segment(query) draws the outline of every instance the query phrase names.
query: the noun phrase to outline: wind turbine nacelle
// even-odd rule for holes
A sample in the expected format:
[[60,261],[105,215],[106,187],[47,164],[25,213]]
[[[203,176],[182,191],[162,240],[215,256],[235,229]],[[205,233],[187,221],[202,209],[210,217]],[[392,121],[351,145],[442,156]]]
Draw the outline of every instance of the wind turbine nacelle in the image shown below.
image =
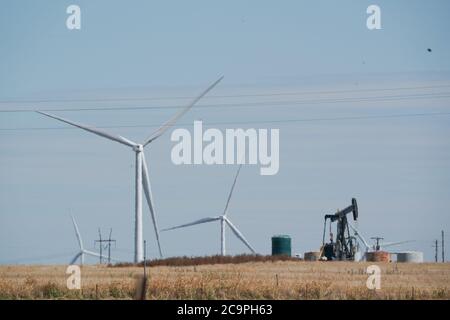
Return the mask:
[[135,152],[142,152],[143,150],[143,145],[139,145],[141,144],[134,146],[133,149]]

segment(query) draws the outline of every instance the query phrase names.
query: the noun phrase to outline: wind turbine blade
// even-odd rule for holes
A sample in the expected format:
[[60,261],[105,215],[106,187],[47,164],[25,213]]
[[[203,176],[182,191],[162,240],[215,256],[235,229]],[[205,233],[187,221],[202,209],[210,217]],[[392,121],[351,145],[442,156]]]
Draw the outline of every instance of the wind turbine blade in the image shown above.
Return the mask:
[[231,200],[232,193],[233,193],[236,182],[242,166],[242,164],[240,164],[235,177],[229,194],[224,211],[223,215],[226,216],[230,200]]
[[186,113],[204,96],[213,88],[223,79],[223,76],[222,76],[212,84],[198,96],[185,107],[177,113],[160,127],[153,133],[147,138],[143,144],[144,147],[159,137],[166,131],[175,124],[178,120],[180,118]]
[[[87,250],[82,251],[84,252],[84,254],[93,256],[98,257],[102,257],[104,259],[108,259],[108,257],[104,255],[101,255],[97,253]],[[118,261],[116,260],[111,258],[111,260]]]
[[99,129],[80,124],[74,122],[63,118],[40,111],[35,111],[38,113],[46,116],[63,122],[79,128],[95,134],[100,136],[120,143],[128,146],[133,147],[137,146],[137,144],[119,135],[115,135],[111,134]]
[[157,222],[156,215],[153,205],[153,200],[150,183],[148,169],[146,163],[145,157],[143,151],[142,154],[142,171],[143,177],[142,182],[145,195],[149,208],[153,224],[156,237],[160,256],[162,258],[163,256],[161,248],[159,232],[159,230]]
[[231,221],[226,218],[225,219],[225,220],[228,225],[235,235],[249,248],[251,252],[255,254],[256,252],[254,249],[245,238],[241,232],[231,223]]
[[71,260],[69,264],[71,265],[75,264],[75,263],[80,256],[81,256],[82,252],[80,252],[76,255],[75,256],[72,260]]
[[371,249],[371,246],[369,245],[365,239],[361,234],[352,224],[348,222],[348,224],[350,227],[355,233],[358,237],[363,243],[366,248],[366,250],[367,250]]
[[71,215],[72,220],[73,224],[76,234],[77,239],[79,244],[80,250],[83,250],[83,244],[80,232],[79,231],[77,224],[73,215]]
[[416,241],[414,240],[408,240],[404,241],[394,242],[381,243],[380,246],[381,247],[383,248],[392,246],[408,243]]
[[199,220],[189,223],[181,225],[179,225],[174,227],[168,228],[161,230],[162,231],[167,231],[182,228],[195,225],[200,224],[206,223],[219,220],[222,218],[220,217],[210,217],[206,218],[200,219]]

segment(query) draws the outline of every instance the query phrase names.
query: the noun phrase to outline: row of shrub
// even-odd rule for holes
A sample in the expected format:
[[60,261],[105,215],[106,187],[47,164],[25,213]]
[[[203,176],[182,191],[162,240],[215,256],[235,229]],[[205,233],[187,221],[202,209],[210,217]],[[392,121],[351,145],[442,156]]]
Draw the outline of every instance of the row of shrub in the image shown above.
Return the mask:
[[[235,264],[253,262],[265,262],[288,261],[298,261],[299,259],[284,255],[270,256],[272,255],[255,255],[244,254],[240,255],[230,256],[215,255],[211,256],[191,257],[187,256],[177,257],[173,257],[162,259],[146,260],[146,265],[150,267],[155,266],[196,266],[201,265],[224,264]],[[138,264],[130,263],[118,263],[111,266],[115,267],[143,266],[143,262]]]

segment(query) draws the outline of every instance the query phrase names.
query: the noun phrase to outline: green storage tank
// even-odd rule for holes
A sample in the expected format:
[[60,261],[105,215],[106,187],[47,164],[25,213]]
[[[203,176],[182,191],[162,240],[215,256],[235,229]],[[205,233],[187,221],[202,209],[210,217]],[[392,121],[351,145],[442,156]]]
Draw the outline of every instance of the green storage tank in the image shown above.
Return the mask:
[[291,256],[291,237],[287,235],[277,235],[272,237],[272,255],[284,255]]

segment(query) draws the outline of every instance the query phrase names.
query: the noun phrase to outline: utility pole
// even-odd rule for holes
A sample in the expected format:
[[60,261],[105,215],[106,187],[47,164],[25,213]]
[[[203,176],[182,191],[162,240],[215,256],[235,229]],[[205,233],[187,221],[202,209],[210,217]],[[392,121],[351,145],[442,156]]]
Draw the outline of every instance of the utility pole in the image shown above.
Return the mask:
[[108,249],[108,264],[112,263],[111,262],[111,245],[112,243],[116,244],[116,240],[115,239],[111,239],[112,232],[112,228],[110,229],[109,238],[107,239],[102,239],[101,231],[99,227],[98,232],[99,230],[99,240],[95,240],[95,243],[99,243],[100,251],[100,255],[99,260],[100,258],[100,264],[102,264],[102,259],[103,257],[102,252],[103,248]]
[[135,295],[135,299],[138,300],[145,300],[146,298],[147,285],[146,264],[146,240],[144,240],[144,246],[143,250],[144,256],[143,264],[144,270],[144,275],[139,277],[136,283]]
[[384,238],[382,237],[372,237],[370,238],[376,240],[376,248],[375,246],[376,251],[379,251],[381,249],[380,244],[379,245],[380,240],[384,240]]
[[435,244],[433,246],[435,249],[435,261],[437,264],[438,260],[438,240],[435,240]]
[[[111,264],[111,244],[112,238],[111,240],[112,231],[112,227],[110,230],[108,242],[108,264]],[[115,244],[115,239],[114,242]]]
[[100,244],[99,247],[100,245],[100,250],[99,263],[102,264],[102,249],[103,245],[102,241],[101,232],[100,228],[98,228],[99,236],[99,240],[98,240]]
[[143,263],[144,271],[144,279],[146,279],[146,240],[144,240],[144,265]]
[[444,230],[442,230],[441,233],[441,241],[442,257],[442,261],[444,264],[445,260],[445,256],[444,243]]

